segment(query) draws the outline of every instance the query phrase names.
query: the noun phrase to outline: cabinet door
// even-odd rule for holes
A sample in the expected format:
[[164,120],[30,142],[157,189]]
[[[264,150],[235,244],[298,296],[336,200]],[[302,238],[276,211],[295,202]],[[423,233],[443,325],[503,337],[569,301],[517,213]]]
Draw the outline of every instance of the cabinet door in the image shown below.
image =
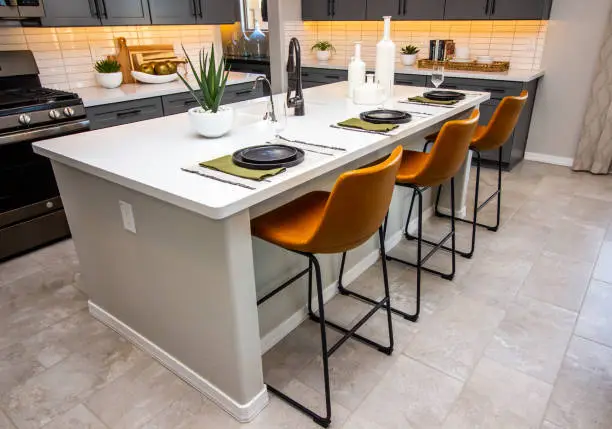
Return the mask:
[[196,24],[196,12],[194,0],[149,0],[151,19],[152,24],[166,24],[170,25],[183,24]]
[[104,25],[146,25],[151,23],[148,1],[146,0],[99,0],[102,8],[102,21]]
[[403,14],[403,6],[404,0],[368,0],[367,5],[367,20],[382,20],[382,16],[392,16],[392,19],[397,20],[404,19]]
[[332,20],[332,5],[331,0],[302,0],[302,19],[305,21],[313,21]]
[[69,26],[100,26],[101,24],[99,9],[96,0],[45,0],[44,4],[45,16],[41,20],[42,25],[50,27]]
[[444,17],[445,0],[403,0],[404,4],[403,11],[404,13],[401,19],[408,20],[442,20]]
[[516,20],[522,19],[529,20],[537,20],[542,19],[544,12],[544,0],[491,0],[491,19],[509,19]]
[[489,19],[490,2],[493,0],[446,0],[446,3],[444,17],[445,20],[474,20]]
[[366,0],[332,0],[332,11],[333,19],[337,21],[361,21],[366,19]]
[[144,99],[91,107],[86,109],[90,124],[92,130],[111,127],[161,117],[163,116],[162,100],[158,97]]
[[236,0],[196,0],[196,4],[199,4],[200,9],[198,16],[198,24],[223,24],[234,23],[239,20],[237,12],[238,12],[238,4]]

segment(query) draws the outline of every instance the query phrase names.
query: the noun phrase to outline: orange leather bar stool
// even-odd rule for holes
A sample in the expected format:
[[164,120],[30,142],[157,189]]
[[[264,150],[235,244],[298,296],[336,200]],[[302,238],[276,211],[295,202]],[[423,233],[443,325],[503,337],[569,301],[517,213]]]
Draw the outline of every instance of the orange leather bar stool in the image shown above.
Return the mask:
[[[291,251],[307,257],[309,261],[309,267],[259,300],[258,305],[262,304],[305,274],[309,274],[309,293],[308,310],[310,318],[320,323],[320,330],[325,388],[326,416],[321,416],[268,384],[268,389],[294,407],[310,416],[321,426],[326,427],[331,423],[331,407],[328,359],[339,347],[351,337],[390,355],[393,350],[393,335],[389,289],[385,258],[384,239],[382,225],[391,201],[395,179],[402,157],[402,149],[399,145],[384,162],[365,168],[344,173],[340,176],[331,192],[312,192],[253,220],[251,226],[253,235]],[[355,248],[367,241],[378,230],[381,243],[384,298],[374,302],[374,308],[350,329],[329,322],[325,319],[321,270],[315,254],[327,254],[345,252]],[[389,334],[389,346],[384,346],[355,333],[382,307],[386,308]],[[343,333],[343,337],[328,349],[326,335],[326,324]],[[312,273],[314,267],[319,316],[312,310]]]
[[[417,268],[417,290],[416,309],[415,313],[410,314],[402,310],[391,308],[393,312],[413,322],[417,321],[420,313],[421,271],[424,270],[441,276],[446,279],[452,280],[455,273],[455,220],[454,177],[464,163],[469,150],[469,146],[477,126],[479,117],[479,111],[475,110],[469,119],[450,121],[444,124],[436,140],[430,153],[406,150],[404,151],[400,168],[396,178],[396,185],[414,189],[409,212],[404,231],[405,237],[410,240],[417,239],[417,259],[415,263],[388,256],[386,259],[403,263]],[[450,179],[451,184],[451,230],[439,243],[431,242],[422,238],[422,210],[419,211],[417,237],[410,235],[408,229],[415,199],[418,195],[419,203],[419,208],[422,208],[423,192],[429,188],[438,186]],[[435,252],[442,248],[449,238],[452,242],[451,252],[452,262],[452,271],[448,274],[437,271],[423,266]],[[352,296],[370,303],[376,303],[369,298],[345,288],[342,284],[342,277],[346,254],[343,254],[340,272],[339,287],[341,293]],[[422,242],[433,246],[429,253],[422,258]]]
[[[476,130],[470,148],[475,155],[476,173],[475,195],[473,217],[472,219],[457,219],[460,221],[472,224],[471,244],[468,251],[457,251],[462,257],[471,258],[475,252],[476,234],[477,226],[484,227],[491,231],[497,231],[500,225],[501,215],[502,171],[502,163],[503,145],[512,135],[528,98],[528,93],[525,89],[519,96],[510,96],[503,99],[495,111],[491,119],[487,125],[479,125]],[[496,191],[487,198],[483,203],[479,205],[479,191],[481,167],[481,151],[498,150],[498,178]],[[497,196],[497,217],[495,226],[478,223],[477,218],[478,212],[491,202]],[[439,217],[449,217],[439,212],[438,205],[441,189],[441,185],[438,190],[435,213]],[[435,140],[435,136],[428,136],[425,148]]]

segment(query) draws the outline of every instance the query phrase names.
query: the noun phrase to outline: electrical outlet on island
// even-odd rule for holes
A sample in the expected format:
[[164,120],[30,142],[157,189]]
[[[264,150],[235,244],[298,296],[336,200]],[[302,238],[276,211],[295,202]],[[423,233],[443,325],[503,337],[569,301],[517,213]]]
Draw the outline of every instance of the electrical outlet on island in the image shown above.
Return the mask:
[[132,205],[126,202],[119,200],[119,207],[120,207],[123,224],[124,229],[133,233],[136,234],[135,220]]

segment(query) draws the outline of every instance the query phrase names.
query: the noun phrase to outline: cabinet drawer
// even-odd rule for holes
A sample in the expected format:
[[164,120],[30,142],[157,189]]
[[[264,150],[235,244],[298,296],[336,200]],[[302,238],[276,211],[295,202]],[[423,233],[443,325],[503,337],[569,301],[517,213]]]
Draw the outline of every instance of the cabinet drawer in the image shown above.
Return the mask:
[[348,71],[344,70],[322,69],[307,68],[302,70],[302,75],[303,81],[308,82],[317,82],[322,84],[326,84],[345,81],[348,80]]
[[[191,94],[187,92],[188,93],[183,93],[168,95],[162,97],[163,111],[164,116],[174,115],[175,114],[187,112],[190,108],[198,106],[198,103]],[[199,94],[200,90],[196,93]]]
[[[463,90],[487,92],[491,93],[491,98],[496,99],[501,99],[507,96],[515,96],[520,94],[523,88],[523,84],[519,82],[502,81],[481,79],[471,79],[446,77],[441,87],[448,89],[458,89]],[[431,82],[431,77],[427,76],[427,86],[430,87],[435,87]]]
[[244,83],[246,84],[233,85],[226,88],[222,101],[222,104],[228,104],[235,103],[247,100],[258,98],[263,96],[263,90],[261,85],[258,85],[254,88],[252,83]]
[[97,129],[104,128],[151,119],[163,116],[162,102],[160,97],[144,99],[91,107],[86,109],[88,118],[91,124],[91,129]]
[[427,84],[427,76],[423,75],[417,75],[395,74],[395,84],[398,85],[425,87]]

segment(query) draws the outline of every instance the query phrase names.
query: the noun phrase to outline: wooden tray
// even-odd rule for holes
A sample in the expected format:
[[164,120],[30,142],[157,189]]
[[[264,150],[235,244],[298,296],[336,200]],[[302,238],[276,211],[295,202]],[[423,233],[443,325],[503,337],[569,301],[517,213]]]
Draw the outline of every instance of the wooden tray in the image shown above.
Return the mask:
[[491,64],[480,64],[475,61],[471,62],[436,61],[425,59],[418,60],[418,67],[424,69],[431,69],[436,65],[440,65],[444,66],[446,70],[483,72],[494,72],[498,73],[507,72],[510,67],[510,62],[495,61]]
[[118,53],[116,57],[122,68],[123,78],[123,83],[133,83],[135,81],[130,71],[139,71],[142,62],[153,62],[165,60],[166,61],[171,61],[178,64],[184,64],[186,60],[176,56],[174,52],[174,46],[170,44],[159,44],[136,46],[128,46],[125,38],[121,37],[117,39]]

